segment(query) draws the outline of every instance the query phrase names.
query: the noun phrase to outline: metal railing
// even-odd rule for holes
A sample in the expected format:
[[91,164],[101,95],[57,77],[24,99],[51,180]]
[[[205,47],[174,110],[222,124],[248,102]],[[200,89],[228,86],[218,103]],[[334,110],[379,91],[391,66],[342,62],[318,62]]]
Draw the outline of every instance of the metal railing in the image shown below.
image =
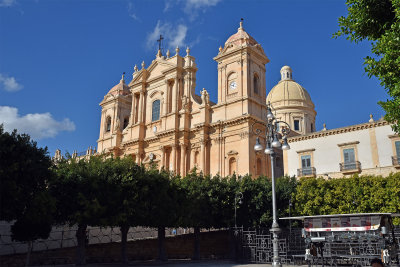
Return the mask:
[[346,171],[361,171],[361,163],[358,161],[353,161],[355,162],[350,162],[340,163],[340,170],[341,172]]
[[394,156],[392,156],[392,165],[395,166],[400,166],[400,157]]
[[[367,240],[350,238],[354,235],[350,234],[349,239],[338,241],[326,242],[324,248],[324,262],[331,266],[336,266],[339,264],[350,264],[344,255],[354,259],[352,260],[354,264],[358,263],[359,266],[370,266],[370,261],[372,256],[380,258],[381,249],[384,243],[383,239],[377,240],[373,239]],[[272,250],[272,239],[269,230],[264,228],[248,229],[241,227],[233,228],[234,239],[236,246],[236,260],[241,262],[254,263],[271,263],[273,255]],[[305,258],[306,248],[306,244],[305,240],[302,236],[302,228],[292,228],[290,232],[286,228],[280,233],[279,240],[279,253],[282,263],[287,264],[299,264],[301,265],[308,264]],[[397,245],[400,241],[400,226],[395,226],[393,230]],[[314,264],[321,264],[316,257]],[[400,250],[398,254],[400,258]]]
[[314,167],[309,167],[305,168],[297,169],[297,175],[298,177],[311,176],[316,176],[316,168]]

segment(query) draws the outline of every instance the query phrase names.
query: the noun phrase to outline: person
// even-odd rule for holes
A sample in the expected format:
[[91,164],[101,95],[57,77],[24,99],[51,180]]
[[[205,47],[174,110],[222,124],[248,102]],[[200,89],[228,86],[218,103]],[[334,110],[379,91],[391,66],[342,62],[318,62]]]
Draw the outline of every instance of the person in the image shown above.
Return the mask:
[[371,262],[371,266],[374,267],[384,267],[384,265],[382,261],[380,260],[382,259],[374,258]]

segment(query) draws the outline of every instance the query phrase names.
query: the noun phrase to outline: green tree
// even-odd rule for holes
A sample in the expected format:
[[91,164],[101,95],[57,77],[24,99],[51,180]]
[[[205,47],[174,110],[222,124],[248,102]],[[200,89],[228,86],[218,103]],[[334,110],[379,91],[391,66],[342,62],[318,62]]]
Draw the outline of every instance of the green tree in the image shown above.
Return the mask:
[[36,196],[36,194],[45,190],[52,173],[50,169],[52,163],[48,153],[47,148],[38,148],[36,142],[30,139],[30,136],[26,134],[18,134],[16,130],[11,133],[5,132],[2,123],[0,126],[0,174],[1,180],[0,193],[0,220],[10,221],[15,220],[21,216]]
[[340,30],[333,35],[336,37],[344,35],[349,40],[356,43],[364,40],[371,41],[373,57],[367,56],[365,59],[365,70],[369,77],[375,76],[381,81],[381,85],[387,90],[389,96],[389,100],[379,102],[386,112],[385,119],[393,124],[393,130],[398,133],[400,132],[400,52],[400,0],[347,0],[346,3],[348,7],[348,13],[347,17],[340,17],[339,22]]
[[158,260],[164,261],[167,260],[167,256],[165,248],[165,227],[174,227],[177,223],[179,219],[179,214],[180,204],[177,200],[177,195],[178,189],[175,182],[172,182],[172,179],[180,179],[177,177],[170,177],[170,173],[163,171],[159,171],[153,167],[146,171],[146,173],[138,182],[138,186],[140,190],[138,203],[139,207],[142,211],[139,224],[143,226],[156,227],[158,230]]
[[109,184],[107,180],[109,165],[105,163],[103,157],[99,156],[92,156],[90,160],[69,158],[58,163],[55,168],[56,177],[53,181],[50,188],[52,194],[56,200],[57,211],[55,214],[56,223],[63,224],[67,223],[78,226],[76,237],[78,242],[76,264],[79,265],[85,264],[85,248],[87,240],[86,234],[87,226],[106,226],[108,222],[107,208],[109,199],[107,195],[109,191]]
[[272,185],[270,179],[264,176],[261,176],[255,179],[250,176],[244,176],[240,182],[240,191],[243,195],[242,204],[237,206],[238,221],[238,225],[242,225],[245,227],[249,227],[270,226],[272,221],[272,214],[271,209],[272,197],[271,193]]
[[[254,180],[251,176],[246,176],[240,179],[240,190],[243,194],[242,204],[238,208],[238,223],[247,227],[270,227],[272,223],[272,182],[270,178],[264,176],[260,176]],[[277,214],[278,219],[287,215],[288,213],[289,201],[296,190],[297,183],[294,177],[285,176],[285,177],[276,178]],[[287,222],[284,221],[279,221],[280,226]]]
[[51,230],[52,218],[52,211],[54,211],[54,201],[51,197],[47,189],[48,183],[52,176],[50,168],[52,164],[46,148],[41,148],[37,147],[37,143],[30,139],[30,136],[26,134],[18,134],[16,130],[10,133],[4,131],[3,125],[0,125],[0,220],[15,221],[11,228],[12,235],[12,239],[17,241],[28,242],[28,250],[26,263],[28,266],[33,241],[40,238],[47,239]]
[[[385,212],[396,213],[400,212],[400,173],[391,174],[387,177],[375,176],[355,176],[348,178],[341,178],[329,180],[325,180],[321,178],[304,178],[300,179],[295,196],[295,211],[297,215],[312,215],[335,214],[362,213]],[[396,217],[393,222],[398,225],[400,221]]]
[[108,220],[107,225],[120,227],[121,233],[121,258],[123,263],[128,263],[127,250],[127,235],[130,227],[139,225],[140,220],[139,218],[145,211],[139,209],[143,206],[138,203],[139,199],[140,189],[138,186],[138,182],[145,174],[145,169],[141,166],[135,164],[131,157],[126,157],[122,158],[110,158],[104,161],[108,165],[106,177],[108,185],[107,188],[107,193],[108,201],[106,214]]
[[202,173],[198,174],[194,170],[181,180],[178,180],[179,187],[181,190],[181,199],[184,204],[180,216],[182,222],[181,226],[194,228],[194,252],[193,259],[200,259],[200,228],[210,228],[214,226],[214,222],[211,210],[210,208],[211,204],[209,192],[210,178],[208,177],[203,177]]

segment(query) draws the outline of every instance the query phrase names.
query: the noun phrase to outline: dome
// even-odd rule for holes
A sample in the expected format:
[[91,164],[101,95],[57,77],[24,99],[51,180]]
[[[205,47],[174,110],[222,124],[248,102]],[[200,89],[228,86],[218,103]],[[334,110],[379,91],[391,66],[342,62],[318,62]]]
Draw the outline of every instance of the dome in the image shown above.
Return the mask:
[[311,98],[307,91],[300,85],[296,82],[292,80],[283,80],[285,81],[280,81],[277,85],[272,88],[267,97],[267,102],[272,102],[270,103],[286,100],[286,101],[290,100],[311,101]]
[[289,66],[285,66],[281,68],[281,81],[276,85],[272,88],[267,97],[266,101],[271,103],[274,107],[273,103],[275,103],[283,101],[285,106],[291,105],[291,101],[300,102],[305,102],[302,104],[314,108],[314,105],[308,92],[299,84],[292,79],[292,70]]
[[254,45],[258,44],[255,39],[248,34],[244,29],[243,26],[243,22],[240,22],[240,27],[238,28],[238,32],[229,37],[227,41],[225,42],[225,46],[232,44],[238,46],[243,45],[241,44]]
[[126,95],[130,94],[130,91],[128,85],[126,85],[124,80],[124,76],[123,74],[121,81],[120,79],[120,83],[116,85],[110,90],[109,90],[108,94],[115,95],[113,96],[120,95]]

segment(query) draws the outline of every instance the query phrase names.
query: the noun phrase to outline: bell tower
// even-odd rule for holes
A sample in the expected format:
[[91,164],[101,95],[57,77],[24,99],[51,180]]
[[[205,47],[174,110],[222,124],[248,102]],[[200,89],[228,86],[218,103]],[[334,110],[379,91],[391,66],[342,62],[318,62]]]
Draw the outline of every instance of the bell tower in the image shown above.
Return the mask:
[[260,115],[261,106],[265,106],[266,91],[265,70],[265,66],[269,61],[260,44],[243,29],[243,21],[241,21],[237,32],[228,38],[223,48],[220,46],[218,55],[213,59],[218,62],[218,104],[223,105],[239,101],[242,101],[242,106],[235,116],[245,114],[249,114]]

